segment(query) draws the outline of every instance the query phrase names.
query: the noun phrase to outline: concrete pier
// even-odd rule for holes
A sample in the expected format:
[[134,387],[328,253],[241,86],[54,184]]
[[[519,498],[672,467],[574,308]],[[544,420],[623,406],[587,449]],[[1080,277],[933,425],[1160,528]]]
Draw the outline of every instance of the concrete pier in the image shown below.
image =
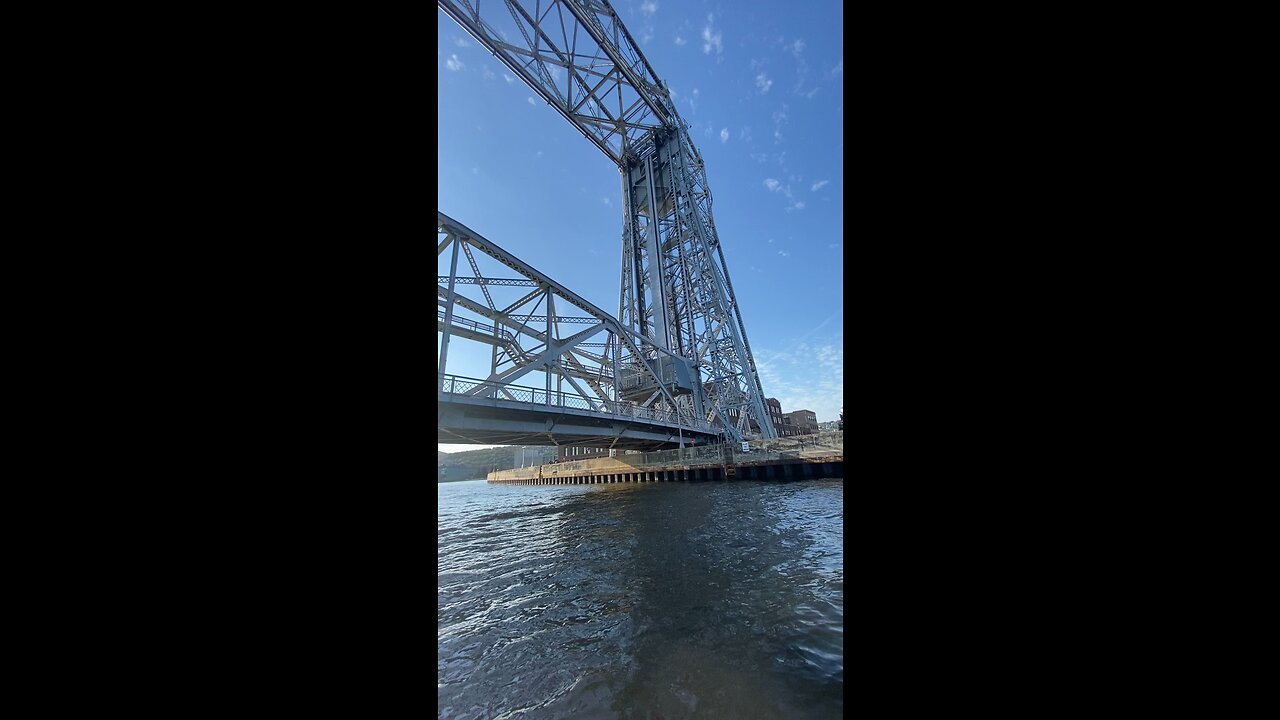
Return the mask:
[[488,482],[543,485],[560,484],[746,480],[793,481],[826,477],[843,477],[843,431],[833,431],[816,434],[749,442],[747,451],[738,444],[726,444],[632,454],[620,454],[615,457],[589,459],[488,473]]

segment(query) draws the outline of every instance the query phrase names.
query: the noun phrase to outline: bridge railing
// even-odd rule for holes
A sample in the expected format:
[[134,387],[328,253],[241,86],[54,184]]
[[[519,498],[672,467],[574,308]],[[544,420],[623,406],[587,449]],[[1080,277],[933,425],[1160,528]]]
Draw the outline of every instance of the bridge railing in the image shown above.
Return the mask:
[[[506,402],[515,402],[540,407],[561,407],[585,410],[617,417],[627,417],[680,426],[703,432],[716,432],[710,424],[687,421],[681,418],[676,413],[647,408],[629,403],[588,397],[577,393],[506,384],[441,373],[439,375],[441,392],[474,397],[487,397]],[[483,388],[478,392],[471,392],[476,388]]]

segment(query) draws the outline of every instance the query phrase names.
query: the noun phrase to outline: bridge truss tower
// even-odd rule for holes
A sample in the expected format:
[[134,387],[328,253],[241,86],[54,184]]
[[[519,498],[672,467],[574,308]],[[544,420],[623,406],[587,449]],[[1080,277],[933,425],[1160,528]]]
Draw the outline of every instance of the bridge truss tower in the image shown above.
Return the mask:
[[666,89],[607,0],[486,0],[482,12],[480,0],[438,0],[438,6],[615,163],[619,167],[624,208],[618,321],[647,341],[617,361],[620,399],[717,423],[731,439],[777,436],[764,403],[764,396],[712,212],[712,199],[702,158]]

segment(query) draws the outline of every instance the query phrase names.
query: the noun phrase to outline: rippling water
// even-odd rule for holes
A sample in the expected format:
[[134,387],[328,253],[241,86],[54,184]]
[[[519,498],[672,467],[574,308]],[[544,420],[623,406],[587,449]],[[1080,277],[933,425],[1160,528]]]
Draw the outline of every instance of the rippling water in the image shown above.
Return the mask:
[[842,715],[843,665],[843,480],[815,480],[782,484],[756,481],[546,486],[495,485],[477,481],[438,484],[438,709],[440,718],[832,718]]

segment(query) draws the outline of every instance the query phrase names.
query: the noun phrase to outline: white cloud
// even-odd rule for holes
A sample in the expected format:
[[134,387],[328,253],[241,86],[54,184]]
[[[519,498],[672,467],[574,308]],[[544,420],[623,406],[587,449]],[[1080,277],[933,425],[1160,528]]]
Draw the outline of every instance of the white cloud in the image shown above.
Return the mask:
[[506,73],[504,71],[503,75],[503,79],[509,84],[511,84],[514,82],[514,78],[510,76]]
[[450,58],[447,60],[446,65],[450,71],[456,71],[464,69],[465,67],[464,63],[458,59],[457,54],[451,54]]
[[774,242],[774,238],[770,238],[766,241],[770,244],[771,244]]
[[681,35],[677,34],[674,39],[675,44],[678,46],[682,46],[687,44],[687,40],[684,39]]
[[763,71],[756,76],[756,84],[762,94],[768,92],[773,83]]
[[704,54],[710,54],[714,47],[717,55],[722,54],[722,33],[715,30],[713,23],[713,15],[708,15],[707,23],[702,32],[703,46]]
[[722,143],[727,142],[729,138],[729,132],[727,128],[723,128],[720,132],[720,138]]
[[652,15],[657,11],[658,7],[657,3],[650,0],[646,0],[641,6],[641,11],[647,14]]
[[536,103],[535,99],[531,96],[527,97],[527,102],[532,106],[536,107]]
[[793,54],[798,56],[805,49],[806,45],[803,39],[796,39],[791,48]]
[[832,69],[832,74],[841,74],[843,70],[843,59],[841,59],[837,66]]
[[765,179],[763,184],[770,192],[774,192],[779,188],[780,184],[778,180],[771,178]]
[[457,47],[463,48],[470,47],[470,44],[462,37],[457,37],[454,42]]
[[813,184],[811,187],[811,191],[815,192],[823,187],[828,184],[829,184],[829,180],[823,180]]
[[756,355],[760,379],[766,395],[779,398],[784,413],[805,409],[814,411],[820,422],[836,420],[843,402],[843,366],[842,331],[827,335],[811,345],[806,341],[837,316],[830,316],[797,339],[790,341],[793,345],[783,350],[773,350],[762,346]]
[[781,131],[782,126],[785,124],[788,118],[788,106],[784,104],[780,110],[772,114],[772,118],[775,123],[775,130],[774,132],[775,144],[779,144],[783,138]]
[[783,250],[779,250],[777,254],[783,257],[789,257],[789,253],[787,251]]
[[609,197],[603,197],[602,200],[603,204],[607,206],[611,206],[611,201]]

